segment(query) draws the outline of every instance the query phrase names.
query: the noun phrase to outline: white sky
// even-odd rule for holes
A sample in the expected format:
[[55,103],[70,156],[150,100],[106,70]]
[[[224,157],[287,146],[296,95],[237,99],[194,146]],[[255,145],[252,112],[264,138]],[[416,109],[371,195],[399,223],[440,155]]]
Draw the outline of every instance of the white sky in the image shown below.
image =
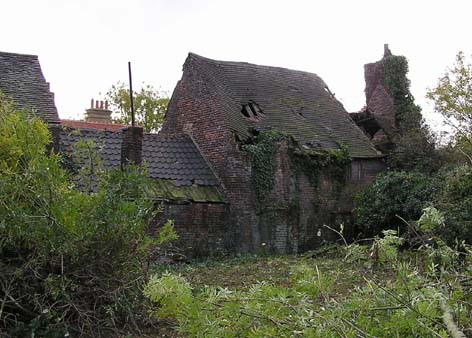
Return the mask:
[[434,120],[425,98],[426,88],[434,86],[446,67],[452,64],[458,51],[472,52],[471,0],[426,1],[420,0],[321,0],[303,1],[253,0],[221,1],[213,0],[15,0],[0,0],[0,50],[38,55],[46,78],[55,94],[57,107],[62,118],[81,118],[92,98],[98,98],[119,80],[127,82],[127,62],[132,61],[134,86],[137,90],[142,82],[148,83],[171,93],[181,74],[182,65],[189,51],[214,59],[248,62],[297,69],[316,73],[322,77],[348,111],[358,111],[364,104],[363,64],[381,59],[383,52],[383,44],[388,42],[393,54],[404,55],[409,59],[412,91],[429,121]]

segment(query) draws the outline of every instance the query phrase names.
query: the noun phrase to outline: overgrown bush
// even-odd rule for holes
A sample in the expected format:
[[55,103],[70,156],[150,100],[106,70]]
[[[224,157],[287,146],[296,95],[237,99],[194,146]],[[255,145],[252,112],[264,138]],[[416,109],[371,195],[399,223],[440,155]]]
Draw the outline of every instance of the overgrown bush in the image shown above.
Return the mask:
[[379,175],[373,185],[365,189],[359,196],[357,206],[355,210],[357,227],[362,236],[372,236],[385,229],[399,229],[403,233],[407,227],[406,221],[413,221],[419,218],[426,207],[434,204],[445,216],[445,225],[440,230],[439,235],[450,245],[454,245],[458,241],[464,241],[472,244],[472,167],[465,165],[459,167],[445,168],[433,175],[427,175],[415,172],[389,172]]
[[445,215],[445,227],[442,228],[441,235],[449,244],[453,244],[457,240],[461,241],[463,240],[472,245],[472,167],[467,166],[458,167],[441,174],[442,182],[441,190],[436,199],[436,205]]
[[437,191],[436,184],[427,176],[423,174],[415,172],[388,172],[379,175],[373,185],[365,189],[359,196],[357,206],[355,210],[356,216],[356,221],[361,237],[371,237],[387,229],[398,229],[403,232],[406,226],[403,220],[398,217],[399,216],[406,220],[416,220],[421,216],[423,208],[427,206],[433,202]]
[[16,112],[12,105],[1,98],[0,103],[0,333],[21,337],[33,337],[96,336],[107,335],[118,328],[136,328],[143,315],[141,289],[146,280],[146,267],[153,240],[146,235],[147,222],[154,212],[153,203],[147,193],[150,183],[144,170],[134,166],[101,174],[101,181],[95,193],[86,193],[76,190],[68,174],[61,166],[60,155],[47,153],[50,136],[47,126],[37,118],[31,118],[26,112]]

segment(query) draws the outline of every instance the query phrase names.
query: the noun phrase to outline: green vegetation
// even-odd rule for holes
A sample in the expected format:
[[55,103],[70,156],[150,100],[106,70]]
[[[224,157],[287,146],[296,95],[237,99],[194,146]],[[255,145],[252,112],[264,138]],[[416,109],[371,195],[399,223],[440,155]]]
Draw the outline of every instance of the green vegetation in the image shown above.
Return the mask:
[[453,143],[460,152],[467,157],[468,161],[472,163],[472,72],[472,63],[468,61],[463,52],[459,52],[456,57],[456,61],[452,68],[448,69],[445,73],[439,80],[437,86],[433,89],[429,90],[427,97],[433,101],[435,107],[435,111],[441,114],[445,121],[452,129],[453,139]]
[[263,204],[267,196],[272,190],[275,184],[275,173],[277,169],[277,165],[276,156],[279,142],[286,137],[274,129],[268,132],[262,132],[257,135],[253,143],[243,145],[242,149],[251,154],[253,173],[252,179],[254,184],[257,202],[259,206]]
[[434,205],[445,215],[445,228],[441,230],[441,236],[450,244],[463,240],[472,245],[472,169],[469,165],[450,168],[445,168],[433,175],[428,175],[416,172],[387,172],[378,176],[374,184],[362,191],[358,198],[356,211],[358,231],[364,236],[370,237],[383,230],[391,228],[398,229],[403,233],[409,230],[406,221],[413,221],[421,215],[424,208]]
[[398,130],[392,133],[391,137],[395,145],[394,149],[388,160],[389,165],[392,169],[401,170],[418,170],[424,172],[431,172],[438,169],[438,162],[435,150],[435,140],[433,135],[425,123],[421,113],[421,108],[415,104],[413,96],[410,91],[410,82],[407,76],[408,70],[408,62],[406,58],[402,56],[395,56],[391,55],[383,59],[385,75],[385,81],[388,91],[393,98],[395,110],[395,117]]
[[320,178],[322,174],[333,179],[340,187],[345,183],[347,171],[351,163],[351,159],[348,148],[342,144],[339,149],[329,149],[325,151],[309,149],[311,150],[303,150],[298,147],[290,149],[291,162],[297,174],[304,173],[308,178],[313,187],[318,187]]
[[[145,171],[140,167],[129,166],[121,170],[105,172],[94,170],[92,174],[100,176],[100,184],[94,193],[82,192],[75,188],[66,170],[62,169],[60,156],[48,152],[50,136],[47,126],[37,118],[30,118],[26,112],[17,112],[12,104],[1,98],[0,106],[0,335],[23,337],[106,336],[118,329],[134,329],[145,317],[141,290],[147,279],[147,270],[152,247],[156,244],[173,238],[171,224],[167,225],[161,239],[151,239],[146,233],[148,222],[155,212],[153,202],[147,194],[150,182]],[[94,161],[86,161],[83,170],[90,176]]]
[[387,229],[400,229],[402,233],[406,230],[406,225],[402,219],[409,220],[415,220],[419,218],[424,208],[433,203],[435,191],[434,183],[431,178],[424,174],[411,172],[397,172],[393,171],[380,174],[372,185],[363,190],[358,198],[356,211],[356,219],[360,233],[365,237],[371,237]]
[[[156,132],[160,130],[164,121],[164,117],[169,101],[168,94],[160,92],[152,86],[143,84],[141,90],[133,93],[136,123],[144,128],[145,133]],[[113,122],[131,125],[131,108],[129,91],[123,82],[119,82],[110,89],[105,95],[111,106],[112,111],[116,116]]]
[[283,134],[273,128],[271,131],[261,132],[256,136],[252,143],[244,144],[242,148],[246,151],[251,154],[253,174],[252,179],[254,184],[256,195],[256,199],[259,209],[262,209],[267,201],[267,197],[275,186],[275,175],[277,168],[277,161],[276,157],[281,141],[285,141],[288,148],[291,164],[294,169],[297,176],[302,173],[306,175],[309,180],[311,185],[315,188],[319,186],[321,176],[325,175],[333,180],[337,185],[335,191],[338,192],[345,182],[347,171],[351,162],[349,151],[346,146],[340,145],[340,149],[317,150],[315,149],[302,149],[298,143],[291,137]]
[[184,266],[153,276],[145,290],[145,295],[155,304],[151,312],[156,316],[174,321],[178,331],[186,337],[383,337],[447,337],[454,333],[461,337],[462,331],[472,327],[471,312],[471,289],[472,274],[468,267],[472,262],[472,252],[470,247],[466,247],[467,251],[460,253],[445,244],[434,232],[443,225],[441,213],[431,207],[424,213],[415,229],[422,244],[417,250],[401,253],[397,248],[405,242],[392,231],[387,231],[368,246],[355,243],[341,247],[332,247],[321,256],[314,252],[299,256],[261,257],[250,256],[221,261],[215,261]]

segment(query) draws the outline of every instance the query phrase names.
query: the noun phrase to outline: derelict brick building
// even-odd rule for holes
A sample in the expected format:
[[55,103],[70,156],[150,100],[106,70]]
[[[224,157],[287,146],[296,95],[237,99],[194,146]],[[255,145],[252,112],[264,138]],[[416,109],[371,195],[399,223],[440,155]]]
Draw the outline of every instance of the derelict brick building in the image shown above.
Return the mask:
[[[36,110],[51,126],[55,148],[77,166],[81,164],[75,153],[74,145],[81,139],[94,140],[106,168],[114,168],[130,161],[145,164],[156,183],[155,195],[156,203],[164,203],[164,211],[150,226],[154,231],[168,218],[173,219],[180,238],[177,244],[187,251],[196,254],[210,254],[214,252],[297,252],[315,248],[323,241],[336,238],[324,225],[337,228],[344,223],[347,234],[351,230],[353,196],[362,186],[369,184],[384,166],[382,158],[365,135],[356,125],[322,80],[314,74],[281,68],[262,66],[238,62],[215,61],[190,53],[184,65],[182,78],[173,92],[162,130],[157,134],[144,134],[139,127],[116,128],[101,121],[79,125],[70,122],[57,125],[57,111],[36,59],[22,64],[23,55],[0,52],[0,88],[22,107],[30,107],[48,97],[49,104]],[[274,131],[284,136],[274,142],[276,150],[271,162],[275,169],[270,179],[274,183],[263,202],[258,199],[254,178],[257,173],[253,157],[245,146],[256,143],[259,135]],[[295,156],[310,156],[339,151],[348,148],[349,160],[342,180],[334,180],[327,170],[314,180],[310,172],[296,163]],[[92,106],[94,114],[103,109]]]

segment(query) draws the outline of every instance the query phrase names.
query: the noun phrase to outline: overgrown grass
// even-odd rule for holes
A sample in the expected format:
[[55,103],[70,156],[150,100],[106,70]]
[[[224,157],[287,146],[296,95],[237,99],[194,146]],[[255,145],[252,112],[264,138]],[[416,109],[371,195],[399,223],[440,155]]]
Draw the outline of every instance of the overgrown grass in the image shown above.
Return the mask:
[[472,280],[470,251],[460,258],[455,250],[443,246],[438,238],[434,247],[426,244],[420,249],[398,253],[397,248],[403,241],[392,231],[385,231],[382,237],[377,237],[370,248],[354,244],[344,247],[333,247],[322,254],[313,252],[302,255],[276,256],[272,257],[244,256],[216,261],[202,261],[172,267],[166,272],[160,271],[147,286],[145,294],[155,305],[152,311],[157,318],[169,320],[174,323],[176,331],[186,337],[434,337],[447,337],[455,330],[461,334],[455,337],[469,337],[472,332]]
[[336,294],[343,295],[356,286],[365,283],[365,277],[374,278],[381,280],[387,280],[395,277],[389,266],[382,266],[377,269],[373,269],[363,264],[356,264],[343,260],[344,256],[340,248],[331,247],[328,252],[321,254],[310,252],[299,255],[290,255],[268,256],[246,255],[216,260],[195,261],[191,263],[164,267],[160,267],[159,271],[168,271],[182,276],[189,282],[196,291],[209,287],[230,289],[243,291],[247,290],[253,285],[260,282],[266,282],[280,286],[291,287],[293,283],[293,268],[302,264],[312,266],[317,266],[322,273],[337,279]]

